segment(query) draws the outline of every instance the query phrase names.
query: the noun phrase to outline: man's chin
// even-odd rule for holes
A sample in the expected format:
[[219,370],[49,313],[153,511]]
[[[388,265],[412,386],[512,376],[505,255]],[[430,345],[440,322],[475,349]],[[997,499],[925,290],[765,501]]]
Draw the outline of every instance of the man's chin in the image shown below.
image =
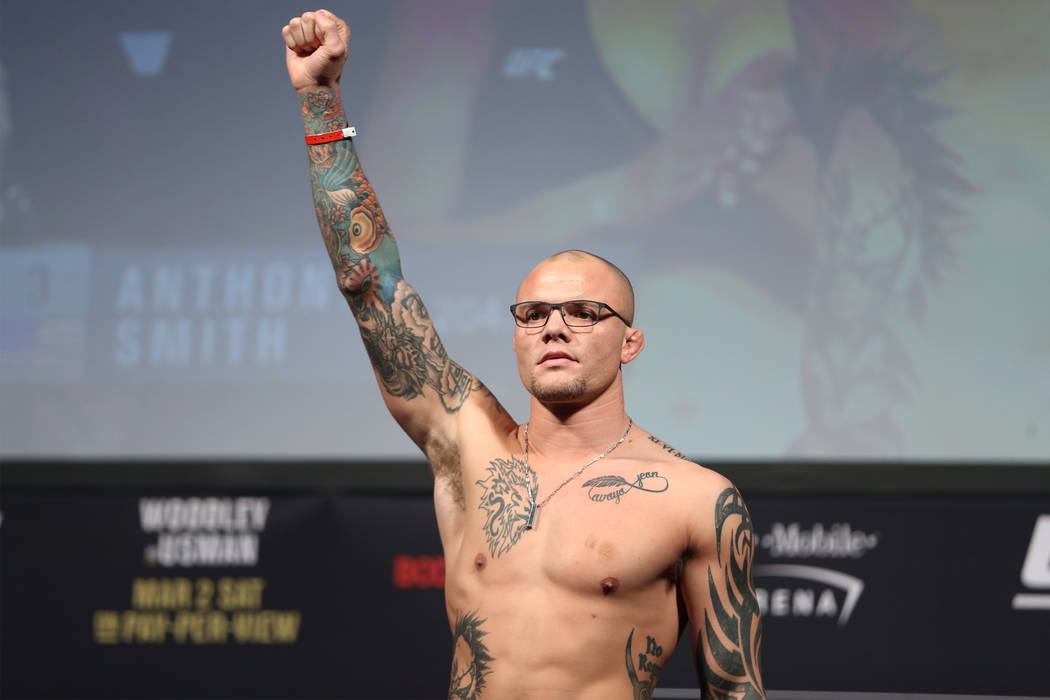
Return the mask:
[[585,395],[587,388],[587,381],[581,377],[567,382],[542,384],[535,380],[531,381],[530,392],[537,400],[546,403],[558,403],[578,400]]

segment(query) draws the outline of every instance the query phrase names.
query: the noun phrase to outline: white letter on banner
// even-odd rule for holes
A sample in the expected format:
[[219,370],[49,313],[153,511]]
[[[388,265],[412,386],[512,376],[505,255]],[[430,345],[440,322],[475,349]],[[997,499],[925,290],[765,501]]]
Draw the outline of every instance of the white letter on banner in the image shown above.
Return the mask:
[[284,319],[263,319],[259,321],[256,352],[256,360],[258,364],[281,364],[285,358],[286,336],[286,325]]
[[1021,572],[1021,580],[1028,588],[1050,588],[1050,515],[1044,514],[1037,518],[1028,550]]
[[286,310],[290,305],[292,293],[293,271],[289,265],[282,263],[272,263],[265,268],[263,276],[262,293],[262,299],[263,307],[269,311]]
[[176,312],[181,309],[183,280],[181,267],[175,266],[159,266],[154,273],[153,309],[159,311],[167,311]]
[[299,305],[301,309],[325,309],[331,294],[331,272],[320,265],[304,265],[301,269],[301,274],[299,298]]
[[227,320],[226,325],[228,333],[227,356],[227,361],[229,365],[236,366],[240,364],[242,360],[244,335],[247,327],[247,322],[244,318],[234,317]]
[[255,270],[250,264],[236,265],[227,265],[226,273],[224,303],[225,308],[230,311],[251,309],[253,299],[252,295]]
[[160,319],[154,321],[151,336],[150,359],[152,365],[159,366],[187,366],[190,362],[191,345],[190,326],[188,319],[182,318],[170,323],[166,320]]
[[140,347],[139,343],[140,333],[140,321],[136,319],[123,319],[117,323],[117,347],[115,353],[115,360],[118,365],[125,366],[137,365],[140,358]]
[[141,311],[143,307],[143,294],[141,274],[137,266],[132,265],[125,268],[118,292],[117,301],[117,311],[132,310]]
[[196,308],[199,310],[207,310],[211,302],[212,288],[212,283],[215,273],[215,268],[211,265],[197,265],[193,267],[193,272],[197,279],[196,296]]

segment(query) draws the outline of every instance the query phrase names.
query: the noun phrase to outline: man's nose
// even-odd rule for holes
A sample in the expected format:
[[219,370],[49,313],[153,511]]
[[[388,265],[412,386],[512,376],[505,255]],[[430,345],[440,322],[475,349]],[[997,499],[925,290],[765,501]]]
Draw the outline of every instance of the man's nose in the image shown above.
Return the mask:
[[549,338],[558,337],[566,340],[568,336],[568,327],[565,321],[561,307],[552,309],[544,327],[544,334],[545,338]]

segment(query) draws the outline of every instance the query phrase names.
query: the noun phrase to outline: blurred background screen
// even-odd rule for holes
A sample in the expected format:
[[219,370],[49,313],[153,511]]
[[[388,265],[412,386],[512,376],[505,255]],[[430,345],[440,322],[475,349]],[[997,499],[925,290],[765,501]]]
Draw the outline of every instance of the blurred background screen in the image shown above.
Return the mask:
[[[711,459],[1045,460],[1050,453],[1050,152],[1045,119],[1050,109],[1050,4],[1041,0],[884,2],[480,1],[470,2],[339,2],[329,7],[352,25],[353,38],[342,90],[359,152],[401,247],[404,275],[421,291],[451,356],[482,379],[519,421],[529,406],[510,350],[517,281],[540,259],[565,248],[587,249],[618,263],[634,281],[647,349],[624,370],[628,409],[636,421],[688,455]],[[0,457],[419,457],[384,410],[352,317],[339,295],[314,218],[298,104],[285,73],[280,27],[308,6],[262,0],[5,2],[0,14]]]

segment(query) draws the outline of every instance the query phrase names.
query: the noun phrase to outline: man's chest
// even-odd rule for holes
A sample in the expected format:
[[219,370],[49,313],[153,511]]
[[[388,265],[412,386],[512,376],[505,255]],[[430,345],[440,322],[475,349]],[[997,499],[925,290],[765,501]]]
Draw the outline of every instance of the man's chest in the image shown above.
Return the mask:
[[675,490],[674,475],[635,460],[624,459],[593,463],[583,468],[537,472],[528,467],[521,458],[510,455],[464,466],[462,533],[451,568],[483,575],[496,584],[502,577],[537,578],[566,590],[604,594],[645,589],[658,580],[672,576],[686,546]]

